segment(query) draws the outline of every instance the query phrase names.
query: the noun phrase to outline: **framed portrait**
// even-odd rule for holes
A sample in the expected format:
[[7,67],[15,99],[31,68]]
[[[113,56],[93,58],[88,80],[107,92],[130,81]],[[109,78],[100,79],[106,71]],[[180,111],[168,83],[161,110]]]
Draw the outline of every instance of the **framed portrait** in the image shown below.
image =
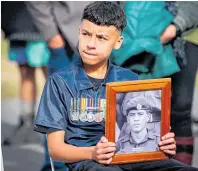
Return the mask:
[[120,82],[108,83],[106,86],[106,116],[105,135],[109,141],[116,143],[116,152],[112,160],[112,164],[130,163],[134,162],[147,161],[158,160],[168,158],[163,151],[159,151],[159,146],[158,144],[162,136],[169,132],[170,128],[170,108],[171,86],[171,79],[167,78],[162,79],[140,80],[134,81]]

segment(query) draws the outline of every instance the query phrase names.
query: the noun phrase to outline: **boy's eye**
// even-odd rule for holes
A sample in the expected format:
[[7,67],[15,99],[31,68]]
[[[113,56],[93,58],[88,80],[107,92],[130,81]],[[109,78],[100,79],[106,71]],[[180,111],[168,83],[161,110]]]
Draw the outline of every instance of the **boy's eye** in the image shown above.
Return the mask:
[[101,36],[97,36],[99,40],[107,40],[105,37]]
[[82,32],[82,35],[89,35],[85,32]]

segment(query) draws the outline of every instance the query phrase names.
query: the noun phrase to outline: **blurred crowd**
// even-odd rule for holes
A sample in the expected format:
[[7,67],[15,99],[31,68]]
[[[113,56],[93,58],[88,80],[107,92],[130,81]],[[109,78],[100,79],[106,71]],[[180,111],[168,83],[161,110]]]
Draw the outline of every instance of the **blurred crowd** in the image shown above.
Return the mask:
[[[197,123],[197,118],[191,118],[191,112],[195,80],[198,66],[198,2],[180,1],[175,2],[169,1],[152,2],[146,1],[135,2],[126,1],[116,2],[124,9],[127,19],[127,25],[122,34],[125,39],[122,46],[119,50],[114,50],[111,55],[111,59],[114,64],[127,68],[139,74],[139,79],[148,79],[169,77],[172,78],[171,117],[171,130],[176,134],[177,150],[176,159],[189,165],[192,165],[193,147],[194,139],[191,127],[192,122]],[[29,131],[32,131],[32,126],[36,112],[35,106],[37,94],[35,72],[35,68],[42,68],[43,73],[45,78],[56,71],[71,64],[76,60],[74,54],[79,52],[77,50],[78,40],[78,28],[83,10],[91,2],[55,1],[19,1],[3,1],[1,9],[1,32],[5,38],[9,40],[9,48],[8,57],[10,61],[15,61],[20,72],[20,116],[15,129],[13,133],[2,141],[2,145],[6,146],[10,146],[14,144],[30,143],[32,139],[28,136]],[[45,162],[40,171],[46,171],[51,170],[50,160],[47,148],[46,138],[43,135],[43,144],[45,148]],[[55,170],[59,171],[68,170],[62,162],[54,162]]]

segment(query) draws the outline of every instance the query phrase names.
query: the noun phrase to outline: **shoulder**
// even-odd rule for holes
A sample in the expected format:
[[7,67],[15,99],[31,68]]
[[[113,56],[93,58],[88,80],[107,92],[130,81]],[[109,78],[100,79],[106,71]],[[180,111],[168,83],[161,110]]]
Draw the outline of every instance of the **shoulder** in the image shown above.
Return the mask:
[[126,135],[122,137],[118,140],[118,142],[123,143],[127,142],[128,140],[129,142],[129,135]]
[[47,84],[48,82],[57,86],[57,87],[66,88],[68,87],[69,88],[73,85],[75,81],[74,78],[74,74],[76,69],[74,65],[72,63],[72,65],[65,67],[57,71],[50,75],[49,76],[47,79]]
[[120,81],[127,81],[134,80],[138,80],[138,74],[137,74],[134,72],[128,69],[118,66],[117,66],[113,64],[112,63],[112,67],[117,75],[120,76],[122,76],[122,80]]
[[160,140],[160,135],[157,133],[150,131],[148,133],[148,137],[149,139],[154,141],[157,142]]
[[60,69],[49,76],[51,77],[51,78],[60,80],[61,78],[62,80],[68,82],[66,81],[71,81],[73,76],[74,76],[74,74],[77,69],[76,65],[74,64],[70,64],[72,65],[69,65],[61,69]]

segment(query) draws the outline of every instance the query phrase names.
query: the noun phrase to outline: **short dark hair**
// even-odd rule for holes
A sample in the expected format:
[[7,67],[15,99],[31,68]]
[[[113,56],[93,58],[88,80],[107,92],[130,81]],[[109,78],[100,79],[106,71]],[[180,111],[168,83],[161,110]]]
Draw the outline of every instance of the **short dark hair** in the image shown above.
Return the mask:
[[121,9],[122,8],[114,3],[105,1],[100,1],[102,2],[95,2],[91,3],[85,7],[82,17],[82,20],[85,19],[97,25],[108,26],[115,26],[118,30],[122,31],[126,25],[126,17],[124,11]]

